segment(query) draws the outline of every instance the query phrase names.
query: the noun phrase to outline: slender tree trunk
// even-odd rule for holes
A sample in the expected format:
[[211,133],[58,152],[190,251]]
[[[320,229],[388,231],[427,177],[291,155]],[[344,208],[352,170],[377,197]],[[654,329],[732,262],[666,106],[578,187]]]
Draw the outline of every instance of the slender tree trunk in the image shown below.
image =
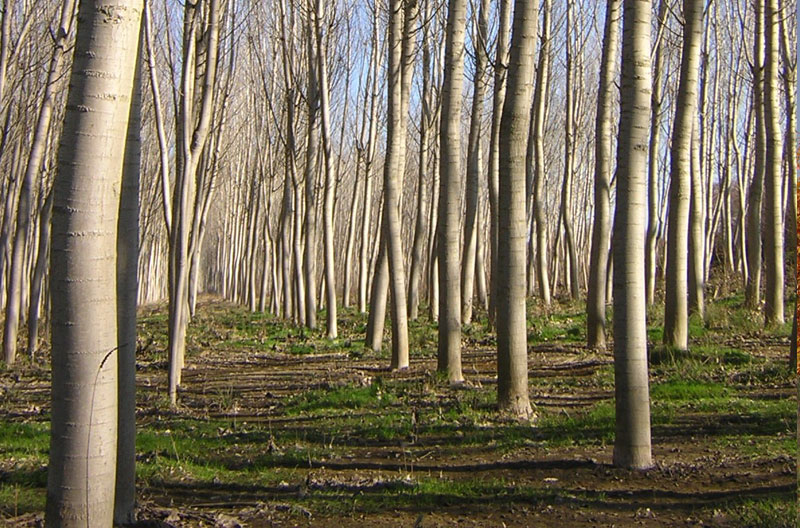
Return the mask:
[[473,35],[473,44],[475,60],[475,67],[473,83],[473,96],[468,146],[468,156],[466,186],[466,217],[464,225],[464,242],[461,275],[462,324],[469,324],[472,319],[477,246],[479,186],[480,174],[483,168],[483,158],[481,142],[481,127],[483,116],[483,107],[486,88],[485,74],[488,61],[488,57],[485,50],[488,46],[488,34],[489,0],[481,0],[476,29]]
[[117,443],[117,351],[118,347],[116,277],[117,225],[120,203],[119,195],[128,118],[132,96],[142,8],[141,0],[106,2],[100,7],[96,2],[80,2],[73,67],[54,189],[53,244],[51,259],[52,311],[52,406],[51,439],[45,524],[55,527],[111,526],[113,521]]
[[646,197],[649,126],[651,95],[650,46],[651,0],[624,0],[623,10],[621,101],[617,165],[617,204],[614,221],[612,245],[615,257],[614,276],[614,350],[616,423],[613,461],[616,466],[634,469],[642,469],[652,466],[648,378],[644,252],[644,238],[647,212]]
[[689,212],[691,193],[691,176],[692,132],[696,118],[698,78],[702,33],[703,7],[690,0],[684,0],[684,6],[686,23],[684,27],[683,49],[680,81],[671,148],[670,206],[669,206],[667,259],[666,263],[664,345],[684,350],[688,350],[688,292]]
[[[317,222],[316,218],[317,208],[317,156],[320,127],[318,116],[320,104],[319,98],[318,65],[315,55],[322,52],[312,45],[313,33],[309,27],[307,51],[308,55],[308,87],[306,96],[308,113],[307,131],[306,162],[304,174],[305,190],[305,242],[303,259],[305,283],[305,325],[312,330],[317,329],[316,276],[317,246]],[[309,9],[311,4],[309,0]]]
[[406,311],[406,290],[401,233],[400,206],[405,159],[403,142],[405,138],[403,109],[404,31],[404,17],[410,6],[404,4],[403,0],[390,1],[388,61],[387,138],[386,159],[384,169],[384,199],[383,215],[385,245],[391,292],[392,342],[391,369],[407,368],[409,363],[408,350],[408,333]]
[[784,323],[784,242],[782,189],[783,177],[783,131],[781,130],[779,74],[780,55],[779,42],[779,19],[787,15],[780,13],[778,0],[766,0],[766,51],[765,74],[765,132],[766,136],[765,175],[765,263],[766,267],[765,316],[767,325],[778,325]]
[[327,59],[327,48],[324,44],[321,25],[324,20],[324,0],[317,0],[314,20],[317,45],[317,58],[320,81],[320,100],[322,124],[322,136],[325,176],[325,184],[323,214],[324,248],[324,259],[327,317],[326,321],[327,335],[328,339],[334,339],[338,336],[337,321],[336,280],[334,253],[334,217],[333,212],[336,175],[334,171],[331,148],[331,135],[329,89]]
[[748,191],[747,228],[746,232],[747,240],[746,251],[747,257],[748,279],[745,292],[745,304],[751,308],[755,308],[759,305],[761,298],[761,269],[762,253],[761,220],[762,199],[764,187],[765,171],[766,142],[764,107],[764,52],[765,36],[763,2],[755,2],[755,8],[756,28],[754,41],[753,68],[753,98],[752,102],[756,125],[755,140],[755,157],[754,174]]
[[508,76],[507,98],[503,107],[500,130],[499,155],[499,203],[498,256],[505,269],[497,278],[498,406],[500,410],[522,418],[531,417],[532,411],[528,394],[526,313],[525,302],[526,234],[525,165],[527,137],[529,130],[530,106],[537,27],[537,0],[516,0],[513,19],[513,34],[511,43]]
[[551,302],[550,280],[548,270],[550,263],[548,257],[547,225],[544,204],[545,157],[544,146],[544,120],[545,122],[547,92],[549,88],[550,50],[551,45],[550,41],[552,0],[545,0],[544,7],[543,25],[533,102],[533,111],[532,140],[534,144],[534,168],[532,186],[532,213],[535,221],[536,255],[529,258],[535,258],[536,274],[540,297],[545,305],[549,306]]
[[490,214],[490,283],[489,306],[489,323],[493,324],[496,316],[497,298],[497,277],[500,272],[497,242],[499,216],[498,218],[499,166],[499,132],[506,90],[506,74],[511,21],[511,0],[499,0],[499,20],[494,67],[494,86],[489,161],[488,181]]
[[610,243],[609,239],[610,227],[610,182],[612,170],[611,134],[612,122],[612,101],[619,43],[619,27],[621,11],[621,0],[610,0],[607,4],[599,87],[598,94],[598,103],[595,127],[595,139],[594,224],[592,237],[590,273],[587,306],[587,330],[588,344],[589,348],[606,349],[606,289],[607,259]]
[[461,302],[459,234],[461,213],[461,196],[463,192],[463,176],[461,171],[460,124],[464,61],[464,49],[466,14],[466,0],[449,0],[445,48],[445,65],[442,92],[442,114],[440,128],[441,148],[438,241],[440,297],[439,301],[438,350],[438,370],[448,373],[450,383],[459,383],[463,381],[461,369]]
[[28,322],[27,354],[32,361],[38,346],[38,339],[42,288],[46,273],[49,255],[52,208],[52,188],[47,194],[44,202],[39,210],[39,232],[36,262],[30,288],[30,301],[28,307]]
[[574,115],[575,107],[573,87],[572,33],[572,1],[568,0],[566,10],[566,42],[565,47],[566,57],[565,94],[564,168],[561,197],[560,214],[564,229],[565,250],[568,264],[565,276],[569,283],[569,294],[571,299],[577,299],[580,294],[579,290],[577,254],[575,246],[571,211],[572,199],[572,185],[574,165]]
[[[648,227],[646,239],[646,262],[647,302],[649,306],[655,303],[657,257],[657,247],[659,228],[658,201],[658,182],[659,170],[661,129],[660,129],[663,95],[662,71],[664,67],[663,48],[663,35],[657,37],[653,75],[653,90],[651,119],[650,156],[648,178]],[[659,33],[663,32],[666,22],[668,0],[659,0],[658,16],[657,25]]]
[[24,175],[20,187],[16,221],[16,229],[12,246],[7,285],[6,308],[3,339],[4,360],[8,366],[14,363],[17,349],[17,335],[22,302],[24,258],[32,218],[31,205],[34,180],[41,170],[55,102],[56,86],[60,79],[62,61],[68,49],[68,42],[72,27],[74,15],[74,0],[64,0],[60,17],[59,27],[49,65],[42,103],[39,110],[31,142],[31,147]]
[[690,313],[696,313],[702,318],[704,314],[704,291],[705,283],[704,274],[705,252],[705,219],[703,174],[701,160],[700,124],[695,117],[692,124],[691,141],[690,185],[691,185],[689,218],[688,287],[689,299],[688,305]]

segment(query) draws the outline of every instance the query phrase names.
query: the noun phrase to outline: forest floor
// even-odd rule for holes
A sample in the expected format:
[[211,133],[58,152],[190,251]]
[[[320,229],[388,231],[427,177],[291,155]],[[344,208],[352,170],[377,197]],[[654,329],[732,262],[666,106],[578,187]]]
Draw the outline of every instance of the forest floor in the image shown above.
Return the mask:
[[[795,527],[797,478],[796,393],[794,373],[788,368],[789,324],[768,332],[762,329],[759,316],[742,308],[740,295],[709,302],[705,320],[692,319],[692,352],[679,354],[661,349],[660,310],[648,314],[649,322],[654,468],[636,473],[612,467],[614,414],[612,355],[585,349],[585,318],[582,304],[562,302],[549,309],[529,305],[529,353],[530,393],[537,417],[527,424],[496,415],[496,342],[482,319],[465,329],[463,361],[466,384],[452,388],[436,371],[436,326],[425,317],[411,324],[411,368],[401,372],[389,371],[388,339],[381,354],[375,354],[362,347],[365,317],[348,308],[340,315],[340,339],[327,341],[321,332],[308,333],[267,316],[206,297],[189,331],[187,360],[178,410],[170,411],[166,394],[166,310],[162,305],[141,311],[137,374],[138,392],[137,483],[140,526],[324,526],[331,527],[538,526],[542,527],[647,526]],[[0,372],[0,525],[39,526],[44,508],[49,437],[49,375],[46,358]]]

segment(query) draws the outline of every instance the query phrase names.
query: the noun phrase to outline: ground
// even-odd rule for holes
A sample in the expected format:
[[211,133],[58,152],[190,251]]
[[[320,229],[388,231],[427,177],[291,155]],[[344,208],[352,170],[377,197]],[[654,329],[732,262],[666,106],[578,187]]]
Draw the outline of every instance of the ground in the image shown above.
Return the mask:
[[[452,387],[435,370],[435,324],[424,318],[411,324],[411,368],[401,372],[388,371],[388,339],[380,355],[363,348],[364,316],[345,308],[340,321],[340,339],[328,342],[322,332],[305,332],[274,318],[206,297],[190,327],[188,356],[178,410],[170,410],[166,396],[166,308],[153,306],[141,312],[137,368],[138,398],[137,477],[140,526],[424,526],[656,526],[795,527],[796,458],[794,375],[788,364],[789,325],[763,331],[758,314],[742,308],[741,297],[734,295],[710,302],[705,319],[693,318],[691,352],[669,351],[659,347],[661,314],[656,308],[649,313],[654,468],[637,473],[611,466],[614,434],[612,354],[586,350],[583,305],[563,301],[551,308],[529,305],[530,391],[537,417],[529,423],[496,415],[495,341],[482,318],[464,332],[464,386]],[[45,497],[49,420],[49,379],[46,356],[0,373],[0,524],[34,526],[40,523]]]

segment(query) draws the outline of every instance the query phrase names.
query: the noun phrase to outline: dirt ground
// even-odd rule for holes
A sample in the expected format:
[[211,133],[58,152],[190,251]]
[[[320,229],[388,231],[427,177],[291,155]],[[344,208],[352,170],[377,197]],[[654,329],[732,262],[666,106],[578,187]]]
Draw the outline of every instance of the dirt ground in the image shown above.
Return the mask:
[[[714,437],[731,430],[757,435],[761,424],[750,416],[688,412],[653,428],[653,469],[635,473],[612,467],[612,445],[555,445],[537,436],[535,424],[530,426],[530,441],[512,452],[468,441],[481,424],[455,431],[456,441],[443,433],[389,441],[329,438],[338,447],[292,467],[297,478],[274,486],[190,481],[158,481],[139,486],[139,526],[250,526],[388,527],[485,526],[509,527],[740,526],[723,504],[773,497],[795,497],[797,481],[795,459],[785,455],[752,455],[734,442],[722,445]],[[382,361],[335,352],[299,355],[279,350],[258,351],[226,345],[222,336],[191,358],[184,373],[180,414],[185,417],[227,419],[255,428],[275,430],[293,429],[298,437],[313,437],[326,427],[321,416],[284,416],[281,411],[284,399],[311,389],[341,385],[344,381],[368,384],[375,378],[421,382],[435,370],[435,358],[413,358],[410,370],[391,373]],[[544,343],[533,347],[529,356],[530,377],[569,379],[563,388],[537,392],[533,383],[531,399],[539,411],[573,413],[614,395],[582,380],[590,378],[598,369],[611,363],[611,354],[589,354],[580,346]],[[393,497],[411,491],[419,477],[474,482],[503,482],[497,494],[484,496],[414,495],[420,500],[389,501],[386,508],[373,508],[388,491]],[[140,403],[137,417],[140,429],[169,416],[169,412],[156,408],[157,397],[163,393],[166,380],[163,360],[137,364]],[[464,371],[469,384],[494,390],[495,356],[490,344],[469,343],[463,355]],[[6,419],[17,420],[47,412],[47,380],[25,371],[14,375],[29,406],[3,410]],[[784,357],[788,345],[781,340],[737,338],[737,347],[762,356]],[[796,398],[792,386],[753,387],[753,398]],[[232,386],[234,404],[223,410],[209,401]],[[37,525],[42,514],[33,513],[5,520],[12,525]],[[365,510],[359,506],[366,501],[374,506]]]

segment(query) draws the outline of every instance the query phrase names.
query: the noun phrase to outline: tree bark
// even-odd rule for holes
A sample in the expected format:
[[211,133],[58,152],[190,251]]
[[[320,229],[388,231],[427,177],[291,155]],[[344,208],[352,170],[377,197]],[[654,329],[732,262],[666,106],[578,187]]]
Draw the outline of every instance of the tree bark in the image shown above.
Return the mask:
[[118,353],[116,273],[117,229],[126,134],[132,94],[142,8],[142,0],[80,3],[73,67],[54,187],[53,243],[50,267],[52,275],[52,406],[51,439],[45,524],[55,527],[111,526],[113,521],[117,443],[117,364]]
[[438,338],[438,371],[447,372],[450,383],[461,383],[463,379],[461,368],[461,297],[459,250],[461,207],[461,196],[463,192],[463,177],[461,169],[460,126],[462,91],[463,83],[466,0],[449,0],[445,48],[445,65],[442,92],[442,114],[440,126],[441,149],[438,239],[439,280],[440,286]]
[[778,0],[767,0],[766,5],[765,116],[766,151],[765,159],[765,263],[766,267],[765,316],[767,325],[779,325],[784,323],[784,240],[782,186],[783,180],[783,139],[781,130],[779,72],[780,57],[779,38],[779,21],[785,14],[780,13]]
[[624,0],[623,10],[621,100],[619,135],[617,154],[617,204],[614,220],[612,248],[614,252],[614,350],[616,431],[613,462],[616,466],[633,469],[643,469],[652,466],[647,355],[646,310],[644,264],[644,238],[647,212],[646,197],[649,126],[651,95],[650,44],[651,0]]
[[526,241],[525,158],[530,115],[538,4],[537,0],[515,0],[513,27],[508,73],[507,97],[503,107],[500,129],[499,154],[499,195],[498,258],[504,265],[504,272],[497,275],[498,408],[520,418],[529,418],[532,414],[528,391],[527,342],[525,297]]
[[483,168],[483,158],[481,142],[481,125],[483,117],[483,107],[486,88],[485,74],[488,61],[486,50],[488,46],[488,34],[489,0],[481,0],[476,28],[473,37],[473,48],[475,59],[475,67],[473,83],[473,96],[468,144],[466,190],[466,216],[464,224],[464,240],[461,277],[462,324],[469,324],[472,320],[477,248],[479,232],[478,227],[479,186],[480,174]]
[[696,120],[698,79],[702,31],[703,7],[692,0],[684,0],[685,20],[680,80],[671,148],[670,202],[668,223],[665,298],[664,345],[683,350],[688,350],[688,292],[689,214],[691,195],[691,178],[692,133]]
[[587,334],[589,348],[606,349],[606,289],[607,259],[610,242],[610,182],[612,170],[611,134],[612,120],[612,101],[619,43],[619,27],[621,11],[621,0],[610,0],[606,6],[606,13],[595,131],[594,223],[590,259],[590,273],[587,304]]

